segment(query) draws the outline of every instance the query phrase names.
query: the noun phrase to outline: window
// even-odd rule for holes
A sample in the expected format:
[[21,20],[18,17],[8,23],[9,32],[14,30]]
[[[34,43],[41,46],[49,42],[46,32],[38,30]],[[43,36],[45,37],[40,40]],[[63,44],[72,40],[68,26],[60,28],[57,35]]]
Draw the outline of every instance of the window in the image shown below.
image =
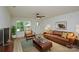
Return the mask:
[[26,26],[31,26],[31,22],[29,21],[25,21],[24,24],[24,26],[28,27]]
[[29,21],[25,21],[24,24],[24,29],[27,30],[30,26],[31,28],[31,22]]
[[22,21],[18,20],[17,22],[16,20],[16,27],[17,31],[24,31],[25,30],[29,27],[31,27],[31,22],[29,21]]
[[23,22],[18,20],[16,23],[17,32],[18,31],[24,31],[24,27]]

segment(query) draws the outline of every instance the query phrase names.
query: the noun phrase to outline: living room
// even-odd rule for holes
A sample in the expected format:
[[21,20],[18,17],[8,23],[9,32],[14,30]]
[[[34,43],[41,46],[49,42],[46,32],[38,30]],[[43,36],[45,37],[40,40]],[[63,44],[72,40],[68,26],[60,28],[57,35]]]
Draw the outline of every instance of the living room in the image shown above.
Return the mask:
[[[3,29],[3,33],[4,32],[4,28],[9,28],[9,30],[8,35],[9,33],[8,39],[4,40],[7,41],[10,43],[10,44],[8,48],[8,44],[4,42],[3,43],[4,39],[3,37],[3,39],[0,43],[1,43],[1,51],[5,52],[3,51],[7,50],[6,51],[10,48],[10,52],[36,52],[40,52],[40,50],[42,50],[46,52],[58,52],[56,51],[61,52],[75,52],[79,51],[79,42],[78,38],[79,26],[79,7],[77,6],[10,6],[2,7],[1,5],[0,10],[0,18],[1,16],[0,23],[0,28]],[[39,41],[45,41],[39,44],[34,40],[37,39]],[[33,34],[31,37],[28,34],[29,32]],[[48,44],[44,43],[46,42],[50,44]],[[44,47],[41,46],[44,44]],[[5,48],[5,49],[2,48],[6,47]],[[62,36],[61,38],[59,37]],[[68,38],[68,42],[67,40]],[[30,32],[31,31],[33,32]],[[45,40],[42,40],[43,39]]]

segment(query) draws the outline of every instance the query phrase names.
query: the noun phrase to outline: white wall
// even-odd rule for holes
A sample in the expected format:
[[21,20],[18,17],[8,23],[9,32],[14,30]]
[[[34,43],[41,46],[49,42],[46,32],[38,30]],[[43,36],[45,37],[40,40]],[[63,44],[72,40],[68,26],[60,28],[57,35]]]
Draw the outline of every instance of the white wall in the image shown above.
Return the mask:
[[[13,18],[11,22],[13,22],[10,24],[15,25],[16,25],[16,21],[18,20],[22,20],[23,22],[27,21],[31,21],[32,30],[37,33],[38,32],[40,32],[40,27],[37,28],[36,21],[35,19],[27,18]],[[39,23],[39,25],[40,25],[40,24]]]
[[[61,21],[67,21],[67,30],[63,30],[64,31],[70,31],[75,32],[76,30],[76,25],[78,24],[79,26],[79,12],[73,12],[75,13],[71,13],[58,16],[50,18],[51,19],[47,19],[43,21],[42,20],[41,27],[42,28],[41,31],[44,31],[44,27],[48,24],[50,24],[51,25],[53,30],[60,30],[60,29],[56,29],[56,22]],[[61,30],[61,31],[62,31],[62,30]]]
[[[13,18],[11,21],[12,26],[15,25],[16,25],[16,21],[18,20],[22,20],[23,22],[27,21],[31,21],[31,24],[33,32],[38,33],[40,33],[40,27],[41,29],[40,25],[42,21],[40,22],[38,27],[37,28],[36,20],[35,19],[27,18],[23,18],[15,17],[17,18]],[[23,33],[25,32],[18,32],[16,33],[17,37],[23,37],[25,35]]]
[[[0,7],[0,29],[9,27],[10,29],[10,24],[11,26],[10,22],[11,24],[11,18],[8,10],[7,7],[1,6]],[[9,29],[9,39],[10,37],[11,29],[10,31]]]
[[4,7],[0,6],[0,28],[3,28],[10,27],[10,16],[8,11],[6,7]]
[[[76,25],[79,25],[79,12],[73,12],[75,13],[71,13],[58,16],[47,19],[41,21],[38,28],[37,29],[36,22],[34,19],[24,18],[13,18],[12,22],[12,26],[13,25],[17,24],[16,23],[15,24],[16,20],[21,20],[25,21],[30,20],[31,22],[32,28],[34,32],[38,33],[42,33],[43,32],[46,25],[50,24],[53,30],[57,30],[64,31],[76,32]],[[59,21],[67,21],[67,30],[61,30],[56,28],[56,22],[58,22]]]

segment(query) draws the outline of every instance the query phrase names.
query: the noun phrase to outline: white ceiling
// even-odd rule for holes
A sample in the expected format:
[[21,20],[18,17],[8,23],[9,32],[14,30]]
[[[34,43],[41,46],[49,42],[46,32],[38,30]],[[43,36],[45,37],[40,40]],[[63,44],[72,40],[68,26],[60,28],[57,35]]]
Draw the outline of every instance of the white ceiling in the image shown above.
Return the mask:
[[38,14],[48,17],[53,17],[59,15],[66,14],[64,13],[69,13],[77,11],[79,11],[79,6],[12,6],[14,7],[9,7],[9,11],[10,11],[12,17],[19,17],[26,18],[24,17],[29,18],[33,18],[31,17],[35,16],[36,13],[40,13]]

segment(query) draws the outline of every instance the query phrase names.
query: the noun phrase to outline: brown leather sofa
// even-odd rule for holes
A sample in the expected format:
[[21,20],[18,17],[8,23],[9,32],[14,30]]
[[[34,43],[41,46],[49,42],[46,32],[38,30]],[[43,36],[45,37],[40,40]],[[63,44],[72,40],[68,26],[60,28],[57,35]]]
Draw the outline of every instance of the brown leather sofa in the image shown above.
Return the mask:
[[68,39],[66,35],[66,38],[62,37],[63,32],[64,33],[67,33],[68,36],[68,33],[72,33],[74,32],[70,32],[58,31],[53,31],[52,33],[48,33],[44,32],[43,35],[44,37],[52,41],[60,44],[66,46],[70,48],[72,48],[74,43],[75,43],[76,38],[72,39]]

